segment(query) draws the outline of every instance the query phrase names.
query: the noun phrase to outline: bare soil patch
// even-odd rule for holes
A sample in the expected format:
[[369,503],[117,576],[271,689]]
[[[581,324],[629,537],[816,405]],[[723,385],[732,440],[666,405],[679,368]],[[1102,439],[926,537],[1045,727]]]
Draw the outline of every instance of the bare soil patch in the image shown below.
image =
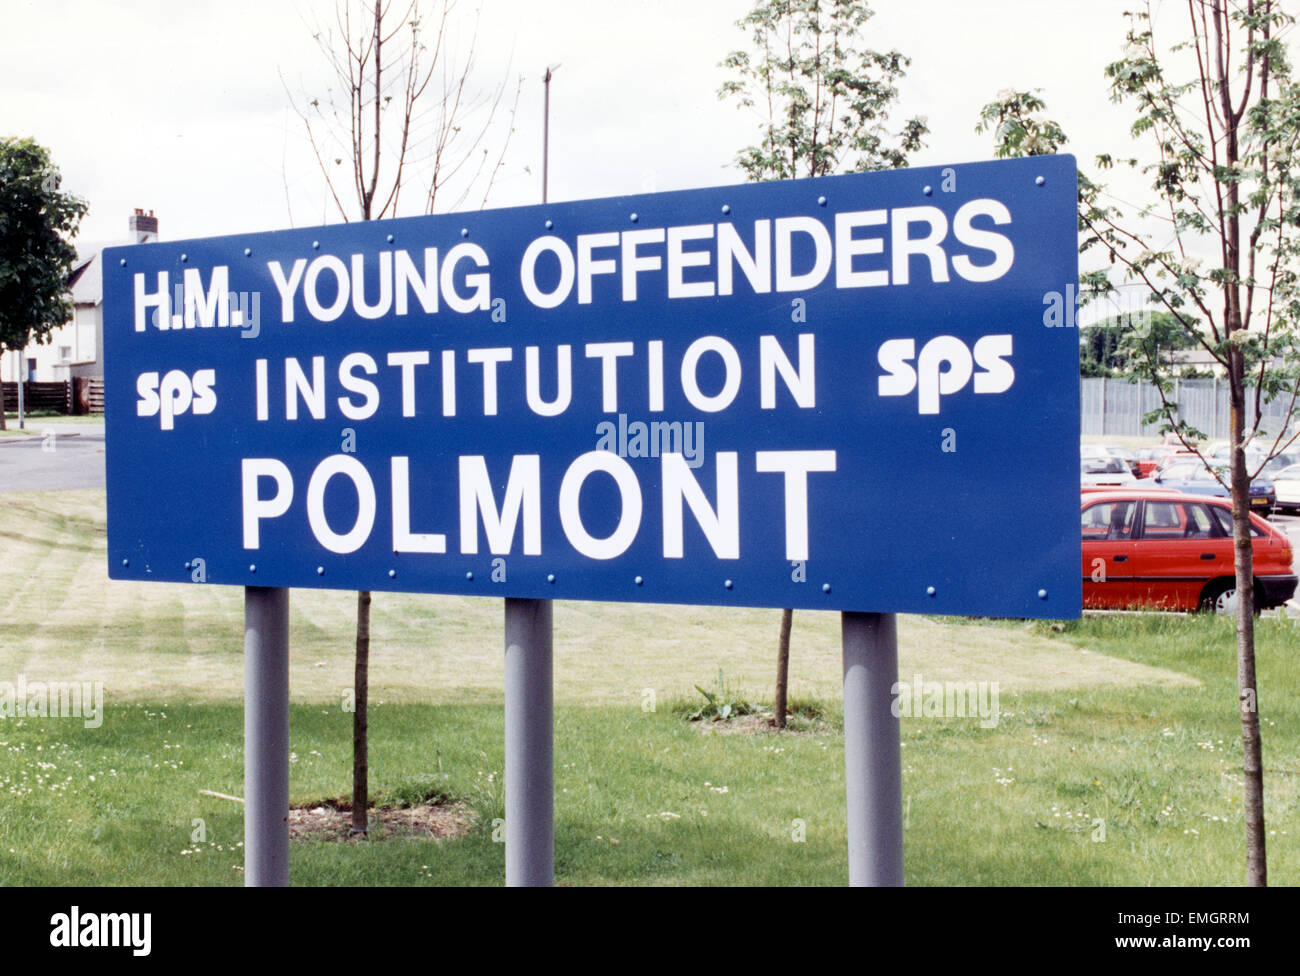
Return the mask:
[[726,719],[700,719],[691,723],[700,734],[709,735],[825,735],[835,732],[835,725],[823,718],[810,718],[797,715],[787,716],[787,727],[783,731],[775,726],[773,712],[765,711]]
[[331,802],[307,807],[291,808],[289,815],[290,838],[332,841],[370,841],[395,839],[442,840],[464,836],[473,826],[476,819],[474,810],[462,802],[426,803],[408,807],[392,808],[372,807],[369,812],[369,835],[354,835],[351,831],[351,810],[348,802]]

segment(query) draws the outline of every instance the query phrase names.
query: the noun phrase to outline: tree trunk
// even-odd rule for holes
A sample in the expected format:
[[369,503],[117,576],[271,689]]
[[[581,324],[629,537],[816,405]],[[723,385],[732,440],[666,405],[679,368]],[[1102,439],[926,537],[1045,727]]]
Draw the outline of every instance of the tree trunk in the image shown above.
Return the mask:
[[[354,682],[355,708],[353,726],[353,777],[351,829],[354,834],[368,833],[368,668],[371,591],[358,591]],[[373,169],[369,186],[363,186],[359,148],[356,161],[363,221],[370,221],[372,204],[379,176],[382,95],[381,84],[382,59],[381,54],[383,5],[377,0],[374,7],[375,28],[374,39],[375,128]]]
[[353,783],[351,813],[351,828],[353,833],[368,833],[368,749],[367,745],[368,677],[368,661],[370,634],[370,611],[371,591],[358,591],[354,689],[355,705],[353,728]]
[[[0,370],[0,430],[7,430],[6,413],[6,408],[4,394],[4,387],[2,377],[2,370]],[[7,350],[0,346],[0,364],[2,364],[4,355]]]
[[1262,752],[1258,715],[1258,697],[1256,680],[1254,626],[1253,559],[1250,517],[1250,500],[1243,441],[1245,410],[1245,394],[1240,352],[1235,350],[1229,355],[1234,374],[1231,384],[1230,444],[1237,602],[1237,671],[1242,738],[1244,787],[1243,808],[1246,826],[1247,854],[1246,883],[1251,886],[1265,886],[1267,881]]
[[780,628],[774,710],[774,719],[776,727],[782,729],[786,727],[789,652],[793,609],[783,609]]

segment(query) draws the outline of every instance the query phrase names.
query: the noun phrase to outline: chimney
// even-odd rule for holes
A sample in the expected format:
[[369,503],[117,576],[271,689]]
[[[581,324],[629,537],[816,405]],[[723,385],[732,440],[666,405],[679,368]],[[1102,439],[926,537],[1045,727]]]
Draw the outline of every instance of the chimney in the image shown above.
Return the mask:
[[132,243],[143,243],[158,241],[158,221],[151,209],[146,216],[142,208],[136,208],[134,213],[129,218],[129,231]]

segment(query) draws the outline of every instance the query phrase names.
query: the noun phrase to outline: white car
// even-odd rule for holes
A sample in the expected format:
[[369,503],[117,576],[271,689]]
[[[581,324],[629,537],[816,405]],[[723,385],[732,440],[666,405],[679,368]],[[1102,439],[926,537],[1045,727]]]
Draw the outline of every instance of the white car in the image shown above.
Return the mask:
[[1097,486],[1133,486],[1137,480],[1129,469],[1128,465],[1119,458],[1111,456],[1099,457],[1084,456],[1081,460],[1081,484]]
[[[1266,474],[1271,478],[1281,468],[1300,462],[1300,457],[1294,449],[1280,452],[1267,462],[1270,469]],[[1248,471],[1253,472],[1260,468],[1268,455],[1265,451],[1248,444],[1244,452]],[[1208,457],[1227,464],[1230,457],[1230,445],[1226,442],[1218,442],[1211,447]],[[1265,446],[1272,447],[1271,439]]]
[[1300,510],[1300,464],[1294,464],[1283,469],[1273,476],[1273,481],[1277,492],[1276,508],[1281,511],[1289,510],[1293,511]]
[[1129,469],[1135,478],[1140,478],[1137,455],[1131,450],[1118,445],[1111,445],[1103,445],[1103,449],[1110,455],[1120,459]]

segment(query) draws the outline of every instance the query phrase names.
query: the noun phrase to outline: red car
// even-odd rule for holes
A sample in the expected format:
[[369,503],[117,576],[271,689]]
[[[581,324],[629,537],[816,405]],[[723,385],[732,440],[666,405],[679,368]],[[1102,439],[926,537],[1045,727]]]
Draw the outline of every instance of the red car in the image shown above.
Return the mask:
[[[1085,492],[1081,501],[1083,594],[1084,608],[1103,609],[1142,607],[1171,610],[1210,610],[1229,613],[1236,603],[1231,504],[1228,500],[1155,489],[1110,489]],[[1252,513],[1254,592],[1256,609],[1279,606],[1294,596],[1298,580],[1292,568],[1292,548],[1288,535]]]
[[1138,467],[1137,478],[1144,478],[1149,477],[1157,471],[1165,461],[1177,452],[1173,446],[1161,445],[1160,446],[1141,448],[1136,453]]

